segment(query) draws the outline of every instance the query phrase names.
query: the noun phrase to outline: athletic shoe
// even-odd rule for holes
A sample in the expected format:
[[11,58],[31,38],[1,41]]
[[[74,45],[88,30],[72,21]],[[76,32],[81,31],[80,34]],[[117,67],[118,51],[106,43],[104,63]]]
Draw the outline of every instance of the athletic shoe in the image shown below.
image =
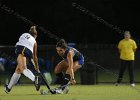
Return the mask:
[[40,87],[40,81],[39,83],[40,79],[39,76],[35,76],[35,79],[34,84],[37,91],[39,91]]
[[7,94],[12,90],[10,89],[9,89],[7,84],[5,84],[4,89],[4,90]]
[[43,96],[44,95],[50,94],[50,91],[45,91],[42,89],[41,88],[40,92]]
[[133,87],[135,87],[135,84],[133,83],[130,85]]
[[66,85],[63,89],[63,93],[66,94],[69,92],[69,87],[67,86]]
[[56,94],[63,94],[63,90],[61,89],[55,89]]

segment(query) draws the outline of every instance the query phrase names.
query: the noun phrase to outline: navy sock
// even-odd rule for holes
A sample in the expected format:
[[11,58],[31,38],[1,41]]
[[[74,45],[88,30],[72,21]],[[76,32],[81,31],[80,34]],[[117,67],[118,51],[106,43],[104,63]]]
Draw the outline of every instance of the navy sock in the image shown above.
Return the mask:
[[57,76],[56,79],[55,83],[58,84],[62,84],[62,82],[65,77],[64,73],[62,72],[55,75]]
[[70,80],[70,75],[69,74],[65,74],[65,79],[64,77],[61,85],[63,85],[61,86],[68,84],[68,83]]

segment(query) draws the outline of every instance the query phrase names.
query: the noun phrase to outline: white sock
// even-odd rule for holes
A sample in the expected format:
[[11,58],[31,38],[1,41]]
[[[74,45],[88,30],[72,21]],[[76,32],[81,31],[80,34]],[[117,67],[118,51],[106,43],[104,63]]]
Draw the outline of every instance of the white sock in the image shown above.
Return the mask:
[[33,81],[35,81],[35,77],[33,73],[28,69],[27,68],[23,70],[23,74],[27,77]]
[[11,78],[10,82],[9,83],[8,88],[11,89],[13,85],[15,85],[18,81],[21,75],[22,74],[18,74],[15,72]]

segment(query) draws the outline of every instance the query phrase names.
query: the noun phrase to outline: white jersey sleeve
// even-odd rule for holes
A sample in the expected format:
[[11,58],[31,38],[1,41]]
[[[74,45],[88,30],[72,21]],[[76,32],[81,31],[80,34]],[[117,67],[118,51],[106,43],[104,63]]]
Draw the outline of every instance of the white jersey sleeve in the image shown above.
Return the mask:
[[15,44],[18,45],[23,46],[29,49],[29,51],[30,49],[33,54],[34,43],[35,45],[36,41],[34,37],[28,33],[23,33],[20,37],[18,42]]

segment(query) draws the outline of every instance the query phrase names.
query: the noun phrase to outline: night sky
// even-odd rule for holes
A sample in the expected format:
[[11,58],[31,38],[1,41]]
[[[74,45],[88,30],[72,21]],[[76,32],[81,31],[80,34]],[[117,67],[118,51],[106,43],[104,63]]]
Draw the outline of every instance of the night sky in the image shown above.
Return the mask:
[[[139,26],[140,18],[138,1],[132,0],[0,0],[0,7],[2,8],[4,4],[5,5],[12,9],[14,12],[18,12],[21,16],[30,20],[36,24],[45,28],[45,30],[49,30],[51,33],[56,35],[60,38],[64,38],[67,42],[78,43],[83,43],[104,44],[114,44],[118,43],[119,40],[123,38],[122,34],[121,34],[109,27],[108,27],[95,19],[82,13],[82,12],[72,7],[72,3],[75,2],[80,5],[83,6],[93,13],[109,23],[118,27],[122,30],[129,30],[132,34],[133,38],[139,41],[140,36],[139,33],[140,33]],[[25,32],[28,32],[30,25],[30,24],[24,21],[12,14],[5,12],[3,9],[0,9],[0,45],[15,45],[20,35]],[[39,45],[54,44],[56,43],[56,39],[52,38],[46,33],[38,29],[38,36],[37,40]]]

